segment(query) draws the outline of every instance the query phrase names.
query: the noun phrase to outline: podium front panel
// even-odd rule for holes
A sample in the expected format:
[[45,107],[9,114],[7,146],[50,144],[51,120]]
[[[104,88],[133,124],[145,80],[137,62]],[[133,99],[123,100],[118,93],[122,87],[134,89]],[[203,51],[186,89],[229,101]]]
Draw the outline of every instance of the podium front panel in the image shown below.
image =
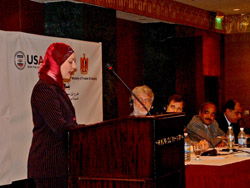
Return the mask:
[[87,187],[82,185],[86,185],[94,182],[95,188],[98,183],[110,184],[112,182],[117,185],[122,182],[125,184],[136,185],[140,187],[146,187],[150,185],[152,187],[165,187],[158,184],[166,184],[165,180],[169,177],[177,178],[177,184],[183,181],[184,163],[184,145],[183,138],[167,144],[163,141],[173,137],[178,137],[178,135],[183,135],[183,129],[184,125],[181,124],[183,116],[172,117],[168,115],[165,116],[130,117],[106,121],[92,125],[84,126],[70,130],[68,143],[69,163],[69,185],[75,185],[70,187]]

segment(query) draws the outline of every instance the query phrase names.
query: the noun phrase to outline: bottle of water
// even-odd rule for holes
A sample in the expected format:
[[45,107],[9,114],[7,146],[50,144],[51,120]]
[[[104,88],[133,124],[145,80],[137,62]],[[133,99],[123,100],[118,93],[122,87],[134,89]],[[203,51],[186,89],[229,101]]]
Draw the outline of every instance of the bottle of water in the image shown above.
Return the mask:
[[247,146],[247,140],[246,135],[244,131],[244,128],[240,128],[240,131],[238,135],[238,142],[239,148],[246,148]]
[[235,140],[233,131],[231,126],[229,126],[228,129],[226,137],[227,137],[227,144],[229,149],[229,153],[232,153],[233,151],[234,144]]
[[191,159],[191,142],[189,138],[188,137],[188,133],[184,133],[184,155],[185,161],[190,161]]

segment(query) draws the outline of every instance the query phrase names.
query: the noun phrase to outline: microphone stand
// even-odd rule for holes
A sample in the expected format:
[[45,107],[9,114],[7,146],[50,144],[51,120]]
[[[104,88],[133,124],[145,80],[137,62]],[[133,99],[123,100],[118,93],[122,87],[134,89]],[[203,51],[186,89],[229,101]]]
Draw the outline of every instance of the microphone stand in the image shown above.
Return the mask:
[[113,73],[123,84],[132,94],[136,99],[144,108],[147,112],[147,115],[151,115],[148,109],[145,105],[134,93],[126,84],[116,73],[113,69],[111,65],[109,64],[106,65],[109,71],[110,69]]

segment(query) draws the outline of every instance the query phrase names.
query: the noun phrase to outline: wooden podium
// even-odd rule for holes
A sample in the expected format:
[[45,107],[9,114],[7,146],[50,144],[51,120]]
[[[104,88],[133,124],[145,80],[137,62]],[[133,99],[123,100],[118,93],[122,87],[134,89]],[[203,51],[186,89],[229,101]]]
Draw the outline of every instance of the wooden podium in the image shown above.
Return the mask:
[[184,152],[184,143],[183,132],[184,126],[183,121],[185,116],[182,112],[178,114],[170,114],[153,116],[139,117],[130,117],[111,120],[87,126],[83,126],[70,130],[68,136],[68,153],[69,157],[68,161],[69,169],[69,187],[76,188],[140,188],[185,187]]

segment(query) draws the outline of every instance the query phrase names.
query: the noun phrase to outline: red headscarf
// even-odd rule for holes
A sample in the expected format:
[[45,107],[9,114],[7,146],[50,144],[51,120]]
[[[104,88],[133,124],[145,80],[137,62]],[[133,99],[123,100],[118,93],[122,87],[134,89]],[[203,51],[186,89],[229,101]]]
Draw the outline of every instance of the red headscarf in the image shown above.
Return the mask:
[[74,53],[73,49],[68,45],[63,43],[52,43],[48,48],[45,54],[43,63],[41,65],[38,72],[39,74],[39,78],[47,80],[48,79],[50,79],[47,76],[51,77],[55,81],[58,86],[64,89],[63,80],[60,69],[60,66],[67,60],[70,55]]

